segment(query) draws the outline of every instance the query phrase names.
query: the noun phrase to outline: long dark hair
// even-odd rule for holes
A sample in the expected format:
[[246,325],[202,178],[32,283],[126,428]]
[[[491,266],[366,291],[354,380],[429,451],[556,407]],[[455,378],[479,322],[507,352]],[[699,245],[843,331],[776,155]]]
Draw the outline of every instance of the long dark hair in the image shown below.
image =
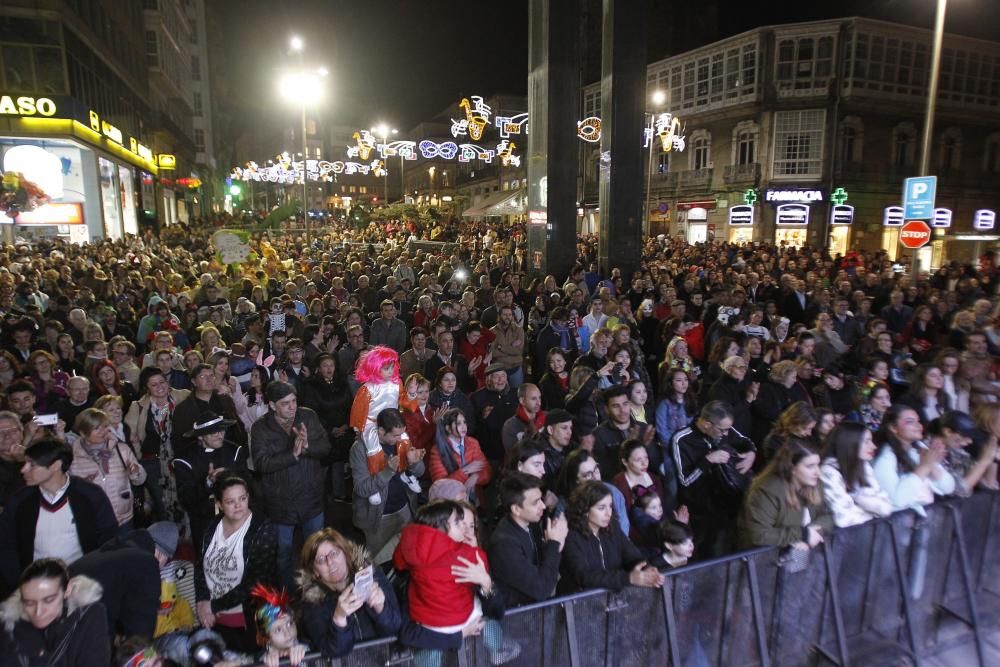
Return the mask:
[[460,466],[460,462],[456,460],[451,446],[449,441],[448,430],[456,424],[459,416],[464,417],[464,413],[458,408],[451,408],[444,413],[439,419],[437,424],[435,436],[435,445],[441,458],[442,462],[449,474],[455,472]]
[[859,456],[861,444],[865,433],[869,431],[866,426],[860,423],[852,422],[840,422],[830,434],[827,444],[826,455],[836,460],[845,484],[846,489],[849,493],[860,487],[869,486],[864,473],[864,463]]
[[819,486],[807,488],[796,488],[793,473],[794,468],[804,459],[818,453],[801,439],[791,438],[777,453],[775,457],[765,468],[759,476],[755,478],[748,496],[769,477],[776,477],[784,482],[786,499],[789,506],[797,510],[801,508],[802,500],[811,505],[818,505],[822,500],[822,495]]
[[[586,535],[591,535],[588,520],[588,516],[590,509],[604,498],[611,496],[611,492],[603,482],[595,481],[587,481],[576,487],[570,495],[567,511],[567,517],[570,528]],[[607,529],[601,529],[601,533],[610,529],[610,525]]]
[[587,461],[595,458],[591,452],[585,449],[576,449],[567,455],[560,470],[556,484],[557,490],[557,495],[563,498],[568,497],[572,491],[578,484],[577,479],[580,466]]
[[904,473],[914,472],[916,466],[911,460],[901,441],[896,436],[890,428],[896,426],[902,414],[908,411],[914,412],[919,418],[919,413],[913,408],[904,404],[897,403],[889,407],[884,415],[879,429],[876,435],[876,440],[880,447],[886,445],[890,447],[897,459],[897,468]]

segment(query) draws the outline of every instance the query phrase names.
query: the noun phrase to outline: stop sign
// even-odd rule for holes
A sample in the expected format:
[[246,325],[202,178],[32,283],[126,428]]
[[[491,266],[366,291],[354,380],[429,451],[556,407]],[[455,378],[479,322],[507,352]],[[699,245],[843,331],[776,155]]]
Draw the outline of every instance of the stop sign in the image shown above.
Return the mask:
[[927,223],[921,220],[911,220],[906,222],[900,229],[899,240],[904,247],[911,249],[917,249],[922,247],[931,241],[931,230]]

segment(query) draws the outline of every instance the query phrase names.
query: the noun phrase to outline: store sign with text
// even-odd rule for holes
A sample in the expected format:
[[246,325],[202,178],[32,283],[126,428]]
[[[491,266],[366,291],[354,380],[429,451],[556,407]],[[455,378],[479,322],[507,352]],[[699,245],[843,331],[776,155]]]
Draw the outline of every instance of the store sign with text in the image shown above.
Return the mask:
[[781,225],[807,225],[809,221],[810,207],[808,204],[793,203],[778,205],[776,209],[776,224]]
[[821,189],[784,189],[768,188],[765,192],[765,201],[771,203],[777,204],[790,202],[810,204],[824,201],[824,195]]

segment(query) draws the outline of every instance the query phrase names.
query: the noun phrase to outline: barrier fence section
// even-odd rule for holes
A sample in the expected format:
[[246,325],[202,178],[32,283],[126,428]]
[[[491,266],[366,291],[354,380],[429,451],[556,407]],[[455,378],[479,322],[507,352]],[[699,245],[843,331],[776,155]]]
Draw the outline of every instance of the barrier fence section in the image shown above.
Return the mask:
[[[983,630],[1000,628],[1000,559],[991,557],[1000,535],[1000,493],[982,491],[967,499],[944,500],[926,508],[926,517],[911,511],[835,532],[830,540],[813,550],[805,567],[795,567],[777,548],[762,548],[666,572],[666,582],[661,590],[629,587],[619,593],[595,590],[510,610],[501,623],[505,664],[532,667],[568,667],[668,665],[672,667],[838,665],[898,664],[902,655],[918,667],[932,652],[972,640],[980,666],[985,666]],[[494,664],[482,636],[466,640],[463,650],[434,659],[387,639],[359,644],[349,656],[329,661],[313,655],[305,664],[314,666],[361,667],[388,665],[479,667]]]

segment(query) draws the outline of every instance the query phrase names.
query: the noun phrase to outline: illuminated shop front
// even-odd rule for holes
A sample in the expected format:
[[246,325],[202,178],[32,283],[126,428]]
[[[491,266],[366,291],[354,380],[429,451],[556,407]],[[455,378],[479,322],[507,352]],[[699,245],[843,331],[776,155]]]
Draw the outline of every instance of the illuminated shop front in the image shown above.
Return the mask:
[[48,97],[14,96],[0,93],[0,171],[16,173],[39,188],[49,201],[33,210],[21,212],[15,219],[0,214],[0,225],[14,225],[13,236],[26,238],[59,237],[75,242],[84,242],[101,238],[120,239],[125,234],[138,234],[140,175],[152,177],[157,168],[150,150],[134,138],[125,136],[120,130],[93,111],[84,109],[76,99],[63,96]]
[[764,193],[764,202],[774,207],[775,223],[775,244],[779,246],[800,247],[807,245],[809,225],[813,217],[812,205],[825,201],[824,192],[814,188],[768,188]]

